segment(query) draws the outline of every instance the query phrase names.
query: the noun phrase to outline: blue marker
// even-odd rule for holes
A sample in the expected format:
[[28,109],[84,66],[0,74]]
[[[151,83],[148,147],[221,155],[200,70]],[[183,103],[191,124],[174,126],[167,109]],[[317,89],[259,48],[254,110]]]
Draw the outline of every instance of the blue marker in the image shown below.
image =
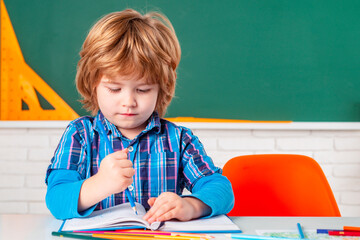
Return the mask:
[[299,234],[301,239],[304,239],[305,237],[300,223],[297,223],[297,226]]
[[[98,120],[97,119],[97,124],[99,128],[100,132],[100,133],[103,137],[103,138],[108,146],[111,154],[112,153],[114,152],[114,151],[110,142],[106,135],[104,127],[100,121]],[[134,211],[136,215],[138,215],[134,200],[128,188],[126,188],[125,191],[126,196],[128,199],[132,208]]]

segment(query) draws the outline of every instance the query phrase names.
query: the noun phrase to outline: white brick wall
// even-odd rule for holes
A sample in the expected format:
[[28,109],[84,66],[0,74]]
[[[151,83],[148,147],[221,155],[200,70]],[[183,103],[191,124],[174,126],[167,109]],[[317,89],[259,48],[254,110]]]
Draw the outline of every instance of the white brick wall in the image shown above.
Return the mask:
[[[49,213],[45,205],[44,201],[46,190],[46,186],[44,182],[44,175],[55,148],[50,142],[53,137],[59,138],[63,131],[64,127],[59,127],[54,129],[26,127],[21,127],[21,122],[19,122],[16,127],[12,127],[0,126],[0,213],[31,213],[38,214]],[[43,122],[41,125],[46,125],[46,122]]]
[[[325,125],[317,123],[312,125],[308,123],[299,127],[280,125],[250,125],[244,124],[240,125],[202,124],[184,124],[191,128],[203,143],[209,155],[211,155],[216,165],[221,167],[231,158],[239,155],[273,153],[290,153],[307,155],[318,161],[327,177],[339,206],[342,216],[360,216],[360,125],[350,126],[337,123],[335,127],[324,127]],[[67,122],[0,122],[0,213],[27,213],[38,214],[49,213],[45,205],[44,200],[46,189],[44,178],[47,167]]]

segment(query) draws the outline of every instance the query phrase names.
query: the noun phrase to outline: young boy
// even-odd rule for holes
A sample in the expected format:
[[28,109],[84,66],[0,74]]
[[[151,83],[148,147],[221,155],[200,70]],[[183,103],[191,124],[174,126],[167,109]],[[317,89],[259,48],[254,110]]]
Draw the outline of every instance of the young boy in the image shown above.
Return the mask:
[[[221,169],[215,167],[210,157],[208,157],[199,139],[187,128],[178,126],[161,118],[164,114],[174,94],[176,77],[176,69],[180,60],[181,51],[174,29],[166,17],[155,12],[144,15],[129,9],[124,11],[108,14],[96,23],[90,31],[82,47],[76,79],[77,88],[83,98],[84,107],[91,111],[95,117],[82,117],[71,122],[66,129],[55,152],[47,171],[46,180],[48,187],[46,197],[47,207],[56,218],[63,219],[88,216],[92,211],[107,208],[127,201],[124,191],[128,187],[136,201],[141,203],[146,209],[150,209],[143,218],[149,222],[177,219],[184,221],[201,217],[227,213],[233,208],[234,198],[230,182],[221,173]],[[109,148],[100,134],[97,121],[101,122],[115,152],[109,155]],[[181,196],[184,187],[191,191],[191,195]]]

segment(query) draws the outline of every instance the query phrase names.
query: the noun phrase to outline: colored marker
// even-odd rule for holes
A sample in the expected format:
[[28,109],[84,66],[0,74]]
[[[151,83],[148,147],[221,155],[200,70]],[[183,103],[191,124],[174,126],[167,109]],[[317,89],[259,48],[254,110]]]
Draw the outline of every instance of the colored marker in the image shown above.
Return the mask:
[[360,231],[329,231],[328,234],[330,236],[360,236]]
[[53,236],[69,238],[84,239],[102,239],[104,238],[93,237],[92,235],[86,234],[88,235],[75,233],[69,232],[52,232],[52,234]]
[[297,223],[297,228],[301,239],[304,239],[305,237],[300,223]]
[[343,230],[335,229],[317,229],[317,234],[328,234],[329,231],[341,231]]
[[360,231],[360,227],[350,226],[344,226],[343,229],[345,231]]

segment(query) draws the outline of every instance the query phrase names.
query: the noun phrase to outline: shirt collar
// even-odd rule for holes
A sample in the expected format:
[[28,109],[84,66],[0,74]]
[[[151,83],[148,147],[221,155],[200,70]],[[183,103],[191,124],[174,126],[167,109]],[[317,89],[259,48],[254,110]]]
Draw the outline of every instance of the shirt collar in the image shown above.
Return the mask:
[[[103,124],[106,134],[109,135],[113,133],[115,137],[122,137],[121,133],[114,124],[110,123],[104,116],[100,110],[94,119],[94,123],[93,128],[99,133],[99,129],[97,125],[97,120],[98,120]],[[161,125],[160,118],[157,112],[154,112],[150,117],[148,120],[148,123],[146,127],[136,138],[152,130],[154,130],[156,134],[159,134],[161,130]]]
[[152,130],[153,129],[158,134],[160,133],[161,129],[161,125],[160,118],[157,112],[154,112],[150,117],[148,121],[148,125],[147,126],[143,132],[147,132]]
[[104,116],[100,110],[94,120],[94,123],[93,128],[98,132],[99,132],[98,121],[99,120],[102,124],[104,128],[106,134],[109,135],[112,133],[115,133],[113,134],[118,135],[116,126],[109,122]]

